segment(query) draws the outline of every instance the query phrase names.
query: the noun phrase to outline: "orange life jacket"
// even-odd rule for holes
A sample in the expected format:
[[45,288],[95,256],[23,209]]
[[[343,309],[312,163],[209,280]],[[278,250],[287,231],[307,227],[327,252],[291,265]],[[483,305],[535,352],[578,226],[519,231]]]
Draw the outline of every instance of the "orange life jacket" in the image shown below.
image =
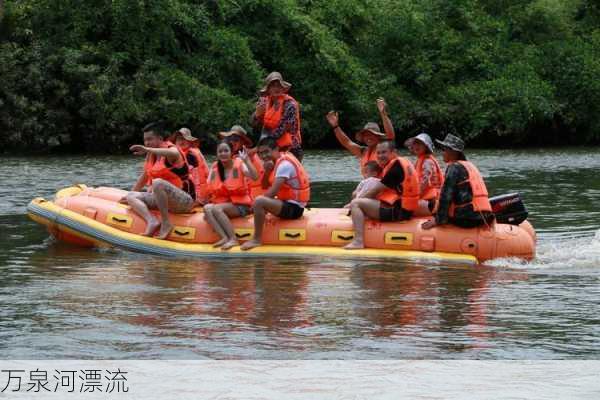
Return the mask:
[[[147,177],[147,185],[151,186],[153,179],[162,179],[185,191],[195,198],[195,191],[193,187],[193,183],[189,180],[189,171],[185,156],[178,147],[178,149],[183,161],[179,166],[172,166],[165,157],[148,154],[144,165],[144,169]],[[159,148],[165,148],[176,147],[174,144],[168,141],[164,141]]]
[[228,176],[225,177],[225,182],[222,181],[218,171],[218,161],[214,162],[212,165],[208,181],[208,189],[212,204],[229,203],[251,206],[252,202],[247,184],[243,172],[243,161],[238,158],[233,158],[233,166]]
[[[368,162],[373,161],[378,162],[377,158],[377,154],[375,146],[372,149],[368,147],[363,149],[362,155],[360,159],[360,163],[361,173],[366,179],[365,171],[365,167]],[[379,177],[383,176],[384,175],[380,174]]]
[[464,166],[468,174],[468,179],[457,184],[459,185],[467,183],[470,185],[472,193],[472,201],[468,203],[458,205],[453,203],[450,205],[449,214],[450,217],[454,217],[456,208],[464,207],[469,205],[473,206],[474,211],[479,212],[491,212],[492,208],[489,200],[488,193],[485,183],[478,169],[470,161],[455,161]]
[[308,203],[310,199],[310,182],[309,177],[303,166],[297,159],[297,158],[290,153],[286,152],[282,152],[273,169],[269,177],[269,182],[272,187],[275,180],[275,174],[279,165],[285,160],[291,162],[295,169],[296,173],[295,178],[297,176],[300,188],[298,189],[293,188],[285,181],[276,195],[279,200],[293,200],[300,203]]
[[269,130],[274,130],[281,124],[286,101],[292,101],[296,110],[296,132],[285,131],[279,139],[277,139],[277,144],[280,149],[289,148],[292,144],[292,137],[295,136],[298,138],[298,143],[302,142],[301,136],[300,117],[300,112],[298,102],[292,97],[286,94],[279,96],[268,96],[265,113],[263,117],[263,126]]
[[208,186],[207,182],[209,171],[207,163],[200,149],[194,147],[190,147],[186,149],[180,149],[185,155],[189,169],[190,179],[194,185],[196,194],[196,199],[206,199],[208,195]]
[[416,162],[415,167],[417,174],[419,182],[419,188],[421,180],[424,161],[428,159],[432,161],[434,168],[433,174],[429,180],[428,185],[422,193],[420,193],[420,199],[427,200],[438,199],[441,189],[443,185],[443,176],[442,171],[438,162],[436,158],[431,154],[424,154],[426,155],[419,156]]
[[419,190],[417,174],[411,162],[402,157],[397,156],[389,161],[382,172],[382,176],[385,176],[394,165],[394,164],[399,163],[403,170],[404,174],[404,179],[402,183],[402,193],[399,193],[396,189],[386,188],[378,194],[377,199],[391,206],[399,200],[401,201],[401,207],[408,211],[413,211],[417,209],[419,197],[418,194]]

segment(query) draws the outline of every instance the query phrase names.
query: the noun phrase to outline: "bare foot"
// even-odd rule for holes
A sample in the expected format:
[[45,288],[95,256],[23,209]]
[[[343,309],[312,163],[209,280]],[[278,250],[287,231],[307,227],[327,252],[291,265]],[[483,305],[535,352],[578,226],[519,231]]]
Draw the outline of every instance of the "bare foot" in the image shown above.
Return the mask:
[[235,246],[238,246],[239,244],[239,242],[237,240],[233,239],[234,240],[230,240],[221,247],[223,251],[224,250],[228,250]]
[[343,248],[347,250],[351,250],[364,249],[364,243],[359,241],[353,240],[355,241],[353,241],[345,246]]
[[173,227],[170,223],[162,221],[161,228],[158,235],[157,236],[158,239],[163,239],[161,240],[167,239],[173,228]]
[[147,222],[147,226],[146,229],[142,235],[148,237],[152,237],[156,230],[160,227],[160,223],[156,218],[152,218],[151,220]]
[[255,239],[251,239],[253,240],[250,240],[241,245],[241,250],[249,250],[262,245],[263,244],[259,241]]
[[213,248],[218,248],[222,246],[226,243],[227,243],[229,239],[227,238],[221,238],[221,239],[213,244]]

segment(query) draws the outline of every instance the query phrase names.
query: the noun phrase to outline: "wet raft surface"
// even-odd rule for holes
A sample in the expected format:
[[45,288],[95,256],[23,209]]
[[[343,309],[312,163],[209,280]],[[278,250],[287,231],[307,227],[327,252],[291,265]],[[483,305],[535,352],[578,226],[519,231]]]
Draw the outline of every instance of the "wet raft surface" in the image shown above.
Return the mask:
[[[57,188],[84,181],[107,186],[128,187],[140,165],[127,158],[74,158],[4,159],[0,166],[0,180],[16,184],[0,186],[0,336],[0,350],[5,358],[334,358],[360,359],[413,358],[595,358],[599,357],[600,244],[593,238],[600,221],[596,205],[600,192],[597,172],[600,167],[600,150],[542,151],[523,152],[475,152],[472,158],[481,168],[493,194],[521,190],[539,236],[538,259],[533,263],[493,262],[494,266],[475,269],[465,266],[365,260],[344,260],[322,257],[280,259],[174,260],[119,251],[89,251],[49,241],[45,232],[26,217],[24,207],[35,193],[50,197]],[[315,179],[316,207],[342,206],[358,179],[353,158],[340,153],[309,153],[306,162]],[[108,166],[100,172],[97,165]]]

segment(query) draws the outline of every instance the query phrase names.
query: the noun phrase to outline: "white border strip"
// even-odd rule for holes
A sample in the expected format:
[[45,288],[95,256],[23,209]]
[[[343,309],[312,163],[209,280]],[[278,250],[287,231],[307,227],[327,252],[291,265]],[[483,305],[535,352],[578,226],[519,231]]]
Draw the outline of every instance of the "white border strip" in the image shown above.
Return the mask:
[[[0,361],[0,391],[6,385],[7,371],[23,370],[23,379],[21,392],[12,392],[13,386],[0,394],[0,398],[17,399],[80,399],[278,399],[292,400],[312,399],[503,399],[600,399],[600,361],[209,361],[16,361]],[[55,377],[65,370],[77,371],[75,389],[72,393],[61,387],[57,392],[27,392],[30,372],[47,371],[51,389],[56,386]],[[101,370],[102,392],[81,391],[86,370]],[[125,372],[127,392],[114,390],[110,393],[105,393],[110,384],[109,371]]]

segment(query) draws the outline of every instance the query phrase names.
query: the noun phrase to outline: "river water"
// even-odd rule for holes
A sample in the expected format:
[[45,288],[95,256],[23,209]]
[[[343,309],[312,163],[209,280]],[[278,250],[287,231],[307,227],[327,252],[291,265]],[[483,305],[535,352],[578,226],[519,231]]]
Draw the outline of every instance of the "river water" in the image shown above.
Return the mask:
[[[86,250],[51,241],[45,231],[26,217],[24,208],[31,198],[41,196],[51,198],[56,189],[78,183],[128,188],[137,176],[140,160],[128,157],[55,157],[1,158],[0,167],[0,352],[2,359],[55,359],[78,358],[109,359],[436,359],[597,359],[600,355],[600,234],[600,213],[597,203],[600,198],[600,148],[576,148],[572,149],[504,150],[473,151],[469,156],[480,167],[492,194],[521,191],[530,212],[530,219],[538,231],[538,258],[530,263],[501,259],[479,267],[403,262],[321,258],[271,259],[169,259],[115,250]],[[356,160],[341,152],[308,152],[304,161],[313,181],[313,206],[342,206],[359,178]]]

